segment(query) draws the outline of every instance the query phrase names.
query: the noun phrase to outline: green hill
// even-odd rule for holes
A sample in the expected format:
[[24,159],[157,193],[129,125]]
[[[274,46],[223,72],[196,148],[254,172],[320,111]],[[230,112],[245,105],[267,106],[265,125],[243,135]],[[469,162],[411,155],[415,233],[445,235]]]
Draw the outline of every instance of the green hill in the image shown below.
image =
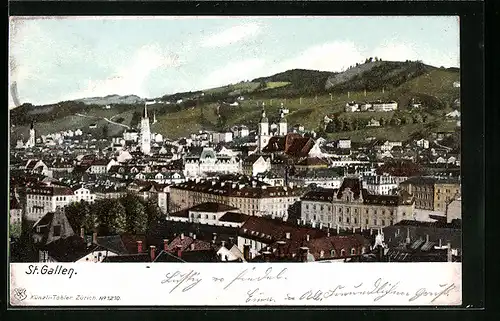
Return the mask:
[[[151,125],[152,130],[170,138],[178,138],[200,130],[220,130],[243,124],[255,130],[261,111],[261,104],[265,103],[266,111],[271,122],[276,121],[281,103],[291,112],[287,115],[289,127],[299,123],[310,130],[322,132],[324,128],[323,120],[326,115],[336,117],[348,124],[342,132],[322,133],[330,138],[343,137],[350,137],[354,140],[361,140],[371,136],[398,139],[405,139],[417,133],[429,133],[428,124],[432,123],[434,130],[453,128],[453,124],[445,121],[444,114],[449,111],[453,101],[459,97],[459,88],[454,88],[453,83],[460,80],[459,69],[443,69],[425,65],[419,62],[394,62],[376,61],[358,65],[341,73],[296,69],[270,76],[201,91],[187,92],[159,97],[160,103],[149,106],[150,115],[155,112],[158,122]],[[13,130],[13,136],[26,131],[30,121],[35,120],[40,133],[87,126],[93,120],[74,116],[79,113],[91,116],[123,118],[122,124],[135,126],[141,114],[143,104],[128,104],[112,105],[111,109],[105,110],[100,106],[83,104],[82,102],[64,102],[56,104],[43,106],[33,106],[26,104],[11,111],[11,122],[17,126]],[[345,113],[344,108],[347,101],[371,101],[378,100],[395,100],[399,104],[397,112],[381,113],[366,112],[358,113]],[[381,128],[369,129],[364,126],[372,118],[389,122],[394,118],[399,118],[403,124]],[[219,106],[219,102],[242,95],[246,98],[238,106]],[[409,110],[408,105],[412,100],[421,102],[423,107],[416,111]],[[108,123],[110,133],[120,133],[125,128]],[[426,118],[426,122],[415,123],[420,117]],[[182,98],[182,103],[175,102]]]

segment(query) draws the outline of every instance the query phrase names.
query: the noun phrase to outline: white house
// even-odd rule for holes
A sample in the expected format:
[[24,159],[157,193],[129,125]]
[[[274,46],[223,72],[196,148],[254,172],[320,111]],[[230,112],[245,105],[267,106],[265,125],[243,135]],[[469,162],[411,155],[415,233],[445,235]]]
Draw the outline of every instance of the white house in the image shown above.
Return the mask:
[[168,215],[167,220],[176,221],[191,222],[200,224],[204,224],[216,226],[234,227],[237,228],[241,227],[248,217],[249,216],[241,213],[238,208],[224,204],[211,202],[205,202],[187,209],[172,213]]
[[377,120],[372,118],[369,122],[368,121],[367,127],[380,127],[380,121]]
[[375,111],[380,111],[384,112],[397,110],[398,104],[397,102],[393,101],[384,102],[382,101],[372,102],[372,109]]
[[253,154],[249,156],[243,161],[243,172],[245,175],[254,176],[258,175],[259,173],[263,173],[270,170],[271,168],[271,160],[269,157],[263,158],[265,157],[259,154]]
[[339,148],[346,149],[350,149],[351,147],[351,140],[349,139],[339,139],[337,142],[337,147]]
[[223,155],[217,155],[212,148],[204,148],[200,156],[189,156],[185,157],[184,171],[185,177],[196,177],[205,175],[207,173],[238,173],[240,170],[240,161],[235,157],[231,157]]
[[345,106],[345,112],[354,112],[359,111],[359,104],[354,102],[347,102]]
[[421,148],[428,149],[429,147],[429,141],[424,139],[421,139],[416,141],[416,145]]
[[75,202],[79,202],[83,200],[87,202],[92,203],[95,201],[95,194],[91,193],[92,192],[88,189],[83,187],[77,187],[77,188],[73,190],[73,201]]
[[214,144],[231,142],[233,139],[233,133],[231,132],[216,132],[211,134],[212,138],[212,141]]
[[363,186],[370,194],[379,195],[391,195],[392,193],[398,186],[397,180],[394,177],[385,175],[372,175],[363,177]]

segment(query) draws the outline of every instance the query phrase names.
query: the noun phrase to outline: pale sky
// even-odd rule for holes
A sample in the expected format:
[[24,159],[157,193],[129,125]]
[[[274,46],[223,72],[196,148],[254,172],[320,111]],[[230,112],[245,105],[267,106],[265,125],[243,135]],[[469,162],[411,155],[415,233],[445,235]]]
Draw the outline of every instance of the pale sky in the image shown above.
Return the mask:
[[[116,94],[123,95],[134,94],[144,98],[152,98],[183,91],[192,91],[215,87],[298,68],[338,72],[371,56],[389,60],[421,60],[425,63],[436,66],[459,67],[459,17],[308,17],[96,17],[92,18],[74,17],[31,17],[10,19],[10,83],[16,81],[19,103],[46,104],[67,100]],[[9,94],[9,108],[15,104]]]

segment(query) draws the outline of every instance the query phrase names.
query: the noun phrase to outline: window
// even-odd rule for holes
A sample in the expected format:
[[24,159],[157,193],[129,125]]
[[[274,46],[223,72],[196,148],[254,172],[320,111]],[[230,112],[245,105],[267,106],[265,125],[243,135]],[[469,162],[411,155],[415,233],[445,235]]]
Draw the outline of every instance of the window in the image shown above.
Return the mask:
[[306,209],[309,209],[309,205],[307,203],[305,206]]
[[346,252],[343,248],[341,251],[340,257],[341,255],[341,257],[345,256]]
[[377,219],[374,219],[373,221],[373,225],[377,225]]
[[336,253],[335,254],[335,250],[331,250],[330,253],[331,257],[335,257]]
[[354,223],[357,224],[357,218],[355,217],[354,219]]
[[354,213],[357,214],[358,213],[358,209],[354,209]]
[[213,215],[213,220],[216,220],[216,215]]
[[320,258],[323,258],[324,256],[324,252],[322,249],[320,252]]
[[384,227],[385,225],[385,220],[382,220],[381,223]]
[[349,223],[350,222],[350,218],[348,217],[346,217],[346,223]]
[[367,225],[369,224],[369,220],[367,218],[365,221],[366,226]]
[[353,248],[351,250],[351,255],[355,255],[356,254],[356,250],[357,249]]
[[338,218],[338,222],[342,222],[342,218],[340,215]]
[[54,225],[53,233],[54,237],[58,237],[61,236],[61,226],[59,225],[55,226]]

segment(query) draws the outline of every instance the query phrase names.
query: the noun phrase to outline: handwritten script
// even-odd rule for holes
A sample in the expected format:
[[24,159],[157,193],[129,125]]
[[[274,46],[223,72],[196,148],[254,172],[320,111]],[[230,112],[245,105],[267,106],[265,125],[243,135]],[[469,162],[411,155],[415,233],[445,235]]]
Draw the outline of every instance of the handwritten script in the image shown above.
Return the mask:
[[454,291],[458,291],[458,287],[453,283],[445,283],[430,287],[420,287],[414,288],[402,285],[401,281],[388,280],[383,278],[378,278],[371,282],[339,282],[333,278],[333,280],[325,279],[324,283],[319,287],[312,286],[307,289],[307,277],[301,280],[300,286],[294,289],[293,285],[298,283],[288,279],[288,268],[272,267],[263,268],[249,267],[241,270],[228,277],[214,274],[204,278],[200,272],[192,270],[186,272],[176,271],[166,273],[164,279],[160,282],[163,284],[172,285],[168,293],[179,291],[186,292],[195,288],[203,282],[209,284],[209,288],[216,296],[218,291],[225,292],[229,291],[242,299],[242,304],[264,305],[286,303],[300,305],[309,302],[316,304],[320,302],[327,304],[335,304],[336,299],[350,297],[368,297],[370,301],[375,303],[388,298],[384,303],[390,303],[390,297],[399,302],[412,302],[426,304],[432,304],[440,298],[448,296]]

